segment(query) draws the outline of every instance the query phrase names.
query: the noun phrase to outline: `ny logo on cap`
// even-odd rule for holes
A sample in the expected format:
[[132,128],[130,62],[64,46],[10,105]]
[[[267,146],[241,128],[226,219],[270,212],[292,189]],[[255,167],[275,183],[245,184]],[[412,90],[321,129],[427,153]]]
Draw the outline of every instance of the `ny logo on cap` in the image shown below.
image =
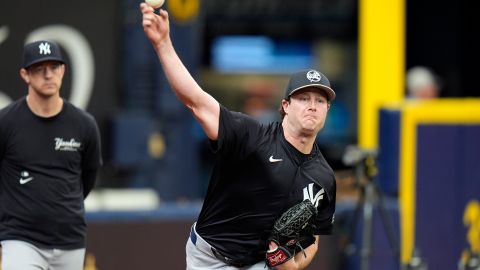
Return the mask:
[[51,54],[50,45],[49,43],[41,43],[39,46],[39,54],[45,54],[43,55]]
[[310,82],[319,82],[321,80],[321,76],[318,71],[313,70],[311,70],[307,72],[306,77]]

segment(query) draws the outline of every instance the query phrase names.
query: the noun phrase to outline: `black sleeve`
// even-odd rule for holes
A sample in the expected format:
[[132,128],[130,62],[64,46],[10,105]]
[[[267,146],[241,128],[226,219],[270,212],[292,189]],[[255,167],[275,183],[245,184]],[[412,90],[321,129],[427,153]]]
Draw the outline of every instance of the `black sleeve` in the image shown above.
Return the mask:
[[319,211],[317,215],[316,222],[316,228],[315,235],[330,235],[333,231],[334,217],[336,205],[336,181],[333,182],[332,190],[326,192],[327,198],[327,204],[319,206]]
[[4,155],[5,151],[6,139],[6,133],[5,135],[6,130],[4,118],[4,110],[0,110],[0,163],[2,162]]
[[84,151],[82,161],[82,170],[87,170],[98,169],[102,165],[101,148],[101,142],[99,129],[94,119],[91,115],[89,119],[90,121],[90,129],[89,134],[88,132],[86,141],[88,142]]
[[94,187],[96,182],[97,171],[96,169],[94,170],[86,170],[82,171],[82,175],[83,191],[83,195],[85,199]]
[[3,128],[1,124],[0,125],[0,164],[2,161],[4,156],[6,140],[4,137],[3,132],[2,134]]
[[241,159],[247,156],[250,152],[254,151],[258,141],[261,137],[262,127],[260,123],[251,117],[243,113],[230,111],[221,105],[219,129],[219,135],[218,140],[215,144],[211,144],[215,151],[217,151],[224,157],[234,157],[237,159]]
[[102,165],[101,148],[100,134],[98,127],[94,118],[90,116],[90,125],[91,129],[88,135],[88,143],[85,147],[82,159],[82,170],[83,192],[84,198],[86,198],[90,191],[94,188],[96,180],[98,168]]

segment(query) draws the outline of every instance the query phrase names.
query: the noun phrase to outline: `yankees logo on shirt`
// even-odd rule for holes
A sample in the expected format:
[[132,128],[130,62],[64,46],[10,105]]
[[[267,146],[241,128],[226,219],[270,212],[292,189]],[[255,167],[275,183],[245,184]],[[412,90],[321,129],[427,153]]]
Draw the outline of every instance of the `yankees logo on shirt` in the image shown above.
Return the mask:
[[314,190],[313,192],[314,187],[314,183],[310,183],[308,186],[303,188],[304,201],[305,200],[310,200],[315,207],[318,207],[319,203],[319,201],[323,199],[324,196],[323,195],[325,192],[323,188],[321,188],[318,192],[314,194]]

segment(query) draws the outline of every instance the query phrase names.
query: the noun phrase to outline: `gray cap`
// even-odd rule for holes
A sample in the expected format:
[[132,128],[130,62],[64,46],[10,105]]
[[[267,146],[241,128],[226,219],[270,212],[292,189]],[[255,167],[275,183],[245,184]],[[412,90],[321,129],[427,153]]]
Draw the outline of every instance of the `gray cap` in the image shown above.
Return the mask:
[[36,41],[25,45],[24,49],[23,58],[23,62],[22,67],[26,68],[34,64],[46,61],[57,61],[63,63],[65,63],[62,56],[59,46],[55,43],[50,41],[42,40],[40,41]]
[[313,69],[306,70],[302,70],[291,75],[286,89],[285,95],[285,99],[287,99],[293,94],[297,91],[309,87],[315,87],[323,90],[327,95],[328,100],[330,101],[334,100],[336,95],[334,91],[331,87],[328,78],[323,74]]

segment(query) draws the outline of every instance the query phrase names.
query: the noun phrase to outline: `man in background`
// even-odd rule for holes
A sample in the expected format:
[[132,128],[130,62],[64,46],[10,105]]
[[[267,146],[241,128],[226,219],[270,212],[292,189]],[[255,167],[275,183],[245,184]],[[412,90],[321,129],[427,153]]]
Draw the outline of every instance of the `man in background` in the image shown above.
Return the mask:
[[440,87],[439,80],[436,74],[430,69],[426,67],[420,66],[415,66],[407,71],[406,79],[407,93],[407,97],[411,99],[433,99],[439,97],[440,93]]
[[83,270],[86,241],[86,223],[84,217],[84,200],[94,186],[98,169],[101,165],[100,138],[97,123],[90,114],[74,106],[59,95],[66,66],[59,47],[55,42],[42,40],[27,44],[24,48],[24,56],[20,74],[28,89],[27,95],[0,110],[0,238],[2,249],[2,270]]

